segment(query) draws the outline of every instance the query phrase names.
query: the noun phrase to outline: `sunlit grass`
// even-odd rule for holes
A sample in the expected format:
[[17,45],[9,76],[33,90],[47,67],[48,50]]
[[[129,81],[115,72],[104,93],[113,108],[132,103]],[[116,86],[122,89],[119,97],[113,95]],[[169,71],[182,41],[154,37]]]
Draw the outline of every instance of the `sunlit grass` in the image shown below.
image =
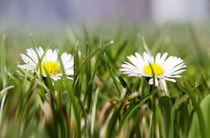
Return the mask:
[[[210,120],[208,117],[210,113],[210,82],[209,39],[210,32],[206,26],[174,25],[175,26],[155,27],[138,26],[128,29],[119,27],[106,29],[100,27],[89,31],[85,28],[69,28],[61,33],[56,32],[55,34],[47,33],[41,35],[35,34],[32,36],[22,34],[15,36],[10,34],[1,35],[0,44],[0,63],[1,67],[0,78],[0,137],[61,137],[105,137],[109,138],[114,137],[163,137],[167,138],[180,137],[188,137],[201,138],[208,137],[208,130],[210,130]],[[167,96],[162,88],[149,85],[147,78],[131,77],[122,74],[119,70],[126,57],[137,52],[142,53],[149,50],[153,56],[154,54],[167,52],[172,56],[181,57],[187,66],[187,71],[182,74],[182,78],[177,79],[177,83],[167,82],[168,94]],[[49,73],[46,73],[46,78],[16,67],[19,63],[23,63],[20,58],[20,53],[24,53],[26,48],[37,47],[40,45],[44,48],[59,48],[60,53],[66,52],[74,55],[74,71],[73,80],[67,79],[62,63],[60,58],[62,77],[57,81],[52,80]]]

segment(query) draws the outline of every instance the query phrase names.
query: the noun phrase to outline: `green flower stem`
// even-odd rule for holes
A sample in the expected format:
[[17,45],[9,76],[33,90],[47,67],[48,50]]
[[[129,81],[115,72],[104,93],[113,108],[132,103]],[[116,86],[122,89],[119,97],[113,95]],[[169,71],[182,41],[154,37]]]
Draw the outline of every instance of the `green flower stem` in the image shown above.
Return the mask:
[[155,94],[152,98],[151,96],[152,106],[152,112],[153,110],[152,118],[151,131],[151,138],[155,138],[156,136],[156,99]]

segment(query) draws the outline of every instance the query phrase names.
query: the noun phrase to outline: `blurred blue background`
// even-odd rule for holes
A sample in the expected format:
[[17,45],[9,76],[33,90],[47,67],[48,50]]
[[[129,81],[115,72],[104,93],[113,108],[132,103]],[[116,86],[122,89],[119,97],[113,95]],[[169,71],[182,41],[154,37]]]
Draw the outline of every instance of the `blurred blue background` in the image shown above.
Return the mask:
[[173,23],[190,21],[193,22],[199,22],[208,21],[210,14],[210,0],[0,0],[0,26],[11,28],[20,28],[24,27],[41,28],[53,28],[61,26],[69,23],[74,24],[82,23],[87,24],[93,24],[97,23],[110,24],[120,21],[127,23],[146,23],[148,22],[156,24],[164,24],[167,22],[173,22]]

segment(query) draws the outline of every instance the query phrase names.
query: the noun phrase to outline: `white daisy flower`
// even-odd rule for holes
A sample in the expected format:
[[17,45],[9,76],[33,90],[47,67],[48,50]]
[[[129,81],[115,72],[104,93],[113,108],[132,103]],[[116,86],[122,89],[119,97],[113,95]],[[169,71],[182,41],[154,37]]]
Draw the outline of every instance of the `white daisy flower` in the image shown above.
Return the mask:
[[160,52],[156,55],[155,60],[152,56],[145,52],[144,51],[143,56],[136,52],[134,57],[134,55],[132,55],[127,57],[132,64],[131,64],[127,62],[123,62],[126,64],[122,64],[122,68],[119,70],[123,72],[123,74],[128,74],[129,76],[146,77],[150,77],[149,84],[152,85],[153,85],[153,72],[155,76],[155,85],[157,86],[159,85],[159,79],[167,93],[166,84],[165,80],[166,81],[176,82],[175,78],[181,78],[181,76],[180,74],[185,71],[186,66],[181,58],[176,58],[178,57],[171,56],[167,58],[168,54],[169,53],[165,53],[161,56]]
[[[48,72],[53,80],[58,80],[62,76],[61,67],[58,58],[58,50],[56,49],[57,50],[48,49],[41,62],[42,70],[42,74],[45,78],[47,76],[46,73]],[[24,69],[29,70],[33,72],[39,72],[37,73],[41,72],[36,70],[36,69],[39,59],[44,54],[44,50],[40,47],[35,49],[31,49],[33,48],[26,49],[26,54],[20,54],[20,55],[22,59],[25,63],[24,65],[18,65],[18,67]],[[73,75],[74,73],[74,58],[71,54],[67,54],[65,51],[61,56],[61,60],[64,67],[65,74],[68,75]],[[70,79],[73,79],[69,77],[67,77]],[[36,53],[37,51],[37,55]]]

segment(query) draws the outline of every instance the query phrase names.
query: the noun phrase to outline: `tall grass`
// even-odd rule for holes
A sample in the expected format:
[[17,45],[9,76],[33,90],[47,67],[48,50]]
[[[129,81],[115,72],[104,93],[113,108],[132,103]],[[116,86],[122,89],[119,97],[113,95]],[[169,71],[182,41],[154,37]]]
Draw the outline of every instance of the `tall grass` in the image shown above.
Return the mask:
[[[203,138],[208,137],[208,130],[210,130],[210,120],[208,117],[210,114],[210,78],[209,41],[210,32],[208,26],[174,25],[175,26],[157,27],[137,26],[127,29],[123,28],[98,28],[91,30],[85,28],[69,28],[60,33],[50,34],[34,35],[30,37],[21,34],[17,36],[9,35],[2,35],[0,42],[0,63],[1,67],[0,80],[0,137],[57,137],[61,138],[68,137],[74,137],[78,138],[83,137],[105,137],[109,138],[114,137],[161,137],[165,138],[186,137]],[[137,78],[124,75],[119,71],[122,61],[126,60],[126,56],[130,55],[136,52],[142,53],[148,50],[154,55],[158,52],[167,52],[171,55],[183,58],[188,67],[182,78],[178,79],[176,83],[167,82],[168,88],[167,96],[162,89],[150,86],[145,78]],[[61,70],[63,76],[60,80],[55,82],[48,76],[44,79],[32,73],[17,68],[16,65],[21,62],[19,54],[25,52],[25,48],[33,47],[41,45],[46,48],[59,48],[60,52],[65,51],[74,55],[74,73],[73,80],[66,79],[63,66]]]

